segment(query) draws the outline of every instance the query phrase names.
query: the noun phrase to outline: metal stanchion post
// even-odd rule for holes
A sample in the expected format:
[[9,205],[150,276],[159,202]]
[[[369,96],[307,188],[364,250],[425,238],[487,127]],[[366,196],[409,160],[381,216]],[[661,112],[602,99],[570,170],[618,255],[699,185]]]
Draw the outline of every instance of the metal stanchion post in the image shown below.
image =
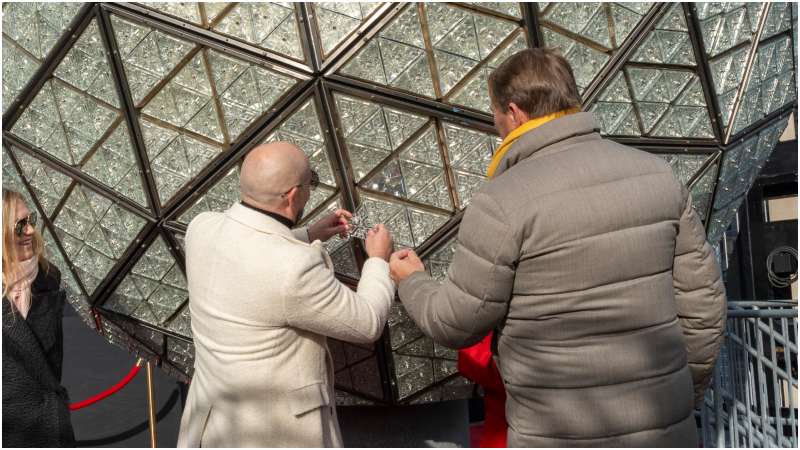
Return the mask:
[[157,448],[157,441],[155,405],[153,383],[152,368],[152,364],[149,360],[146,364],[147,384],[148,408],[149,425],[150,433],[151,448]]

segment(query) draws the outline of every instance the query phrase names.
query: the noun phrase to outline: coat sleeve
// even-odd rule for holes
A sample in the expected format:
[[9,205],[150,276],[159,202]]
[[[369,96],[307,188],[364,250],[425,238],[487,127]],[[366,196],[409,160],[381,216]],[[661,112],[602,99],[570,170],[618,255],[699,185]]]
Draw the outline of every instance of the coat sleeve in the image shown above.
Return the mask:
[[488,195],[480,193],[473,198],[462,220],[458,236],[458,245],[446,279],[440,284],[422,271],[415,273],[399,284],[399,296],[409,314],[424,333],[443,345],[453,348],[464,348],[477,343],[505,317],[512,291],[519,249],[508,217]]
[[291,326],[352,343],[371,343],[379,338],[385,325],[394,295],[395,287],[390,277],[388,263],[380,258],[369,258],[362,269],[362,275],[356,293],[335,278],[333,270],[327,267],[321,255],[316,258],[310,258],[299,264],[299,275],[293,279],[286,281],[284,306],[287,323]]
[[679,321],[683,331],[689,366],[693,377],[695,404],[700,404],[710,379],[723,340],[727,311],[726,297],[720,271],[711,246],[708,244],[703,226],[692,206],[691,196],[687,189],[683,187],[684,206],[677,237],[673,271],[673,281]]

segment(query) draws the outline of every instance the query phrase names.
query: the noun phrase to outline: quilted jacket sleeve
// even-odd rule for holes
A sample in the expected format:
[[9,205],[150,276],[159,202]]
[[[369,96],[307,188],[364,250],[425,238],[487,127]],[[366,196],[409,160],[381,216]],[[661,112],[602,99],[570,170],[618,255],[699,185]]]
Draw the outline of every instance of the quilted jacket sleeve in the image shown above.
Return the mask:
[[710,245],[706,241],[704,228],[693,208],[689,191],[683,188],[684,209],[680,221],[680,227],[677,238],[673,272],[675,296],[679,320],[683,331],[688,358],[688,363],[692,374],[695,394],[695,405],[700,403],[711,376],[723,340],[727,308],[724,287],[719,268]]
[[407,311],[424,333],[443,345],[454,348],[464,348],[477,343],[505,317],[511,295],[519,249],[508,217],[488,195],[481,193],[474,197],[462,220],[458,236],[458,245],[447,277],[441,285],[422,271],[415,273],[399,284],[399,296]]

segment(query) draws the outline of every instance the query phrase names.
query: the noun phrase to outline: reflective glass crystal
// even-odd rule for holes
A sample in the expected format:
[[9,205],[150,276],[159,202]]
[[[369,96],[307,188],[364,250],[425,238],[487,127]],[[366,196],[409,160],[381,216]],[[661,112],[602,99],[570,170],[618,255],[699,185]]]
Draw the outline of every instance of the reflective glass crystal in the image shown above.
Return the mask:
[[300,40],[298,24],[295,10],[293,5],[289,3],[261,2],[257,3],[239,3],[214,26],[214,30],[233,36],[258,46],[303,61],[304,56]]
[[715,163],[708,168],[700,178],[691,188],[692,201],[693,207],[700,218],[705,221],[711,204],[711,199],[716,183],[718,163]]
[[198,3],[190,2],[148,2],[143,4],[148,7],[177,17],[190,22],[198,24],[203,24],[198,9]]
[[33,58],[30,54],[11,40],[7,38],[4,33],[2,40],[2,106],[3,112],[5,112],[8,106],[13,102],[17,95],[27,83],[38,67],[40,63],[37,59]]
[[620,72],[600,94],[597,102],[590,109],[599,118],[603,133],[614,135],[645,135],[669,137],[685,137],[712,138],[713,134],[701,84],[697,75],[692,71],[658,69],[630,64],[625,67],[626,77]]
[[357,2],[348,3],[338,2],[315,2],[311,4],[314,8],[315,18],[321,40],[323,55],[327,55],[334,49],[376,10],[380,3],[376,2],[367,2],[363,3]]
[[447,95],[451,88],[458,83],[473,69],[491,54],[518,26],[514,23],[482,14],[478,14],[453,6],[442,3],[428,3],[426,10],[442,94]]
[[118,111],[103,105],[91,97],[57,80],[51,80],[45,84],[11,129],[13,133],[53,156],[71,165],[79,165],[90,149],[106,132],[118,116]]
[[486,171],[494,153],[500,145],[500,139],[496,136],[467,128],[447,122],[443,123],[446,147],[450,164],[455,176],[455,186],[461,209],[465,207],[473,194],[485,180]]
[[50,51],[65,30],[80,8],[82,4],[77,2],[8,2],[3,4],[2,25],[4,36],[16,43],[39,63]]
[[722,2],[703,2],[694,4],[700,23],[701,32],[706,52],[710,56],[715,56],[746,41],[751,39],[756,30],[762,9],[762,3]]
[[167,341],[167,356],[170,361],[179,365],[179,367],[183,368],[188,371],[189,375],[191,375],[194,363],[194,347],[192,343],[170,338]]
[[427,272],[434,278],[441,281],[447,276],[447,272],[455,254],[456,244],[456,240],[454,237],[437,250],[425,258],[424,262]]
[[226,127],[231,140],[238,138],[245,129],[272,106],[297,83],[296,79],[278,73],[260,66],[226,56],[213,50],[208,50],[208,58],[216,87],[216,91],[224,113]]
[[367,203],[373,223],[384,223],[392,232],[396,248],[415,247],[421,244],[442,225],[448,220],[447,216],[438,214],[407,206],[403,204],[388,201],[372,197],[365,193],[361,193],[362,204]]
[[792,38],[788,36],[759,45],[750,75],[747,86],[743,94],[742,103],[734,120],[733,134],[737,133],[785,105],[796,99],[796,81],[794,69],[792,50]]
[[55,70],[54,75],[78,89],[95,97],[112,106],[119,108],[120,104],[109,64],[96,21],[94,19],[75,43]]
[[[712,215],[718,219],[727,217],[723,212],[736,199],[745,195],[755,181],[770,154],[774,149],[779,137],[785,128],[788,118],[784,117],[768,127],[725,151],[722,162],[714,205],[714,211]],[[727,227],[727,223],[719,222],[719,226]]]
[[[543,38],[548,47],[560,49],[572,66],[579,91],[583,92],[597,75],[608,60],[610,55],[622,44],[652,5],[652,3],[612,3],[606,4],[593,2],[577,3],[564,3],[552,3],[544,8],[540,7],[539,12]],[[562,33],[561,29],[580,35],[581,39],[577,40]],[[598,45],[606,50],[599,50]]]
[[691,178],[697,173],[700,168],[708,158],[708,155],[686,154],[657,154],[671,165],[676,178],[685,185],[687,185]]
[[363,183],[364,187],[378,191],[382,191],[395,196],[417,201],[441,208],[451,210],[452,208],[445,179],[444,167],[440,155],[434,127],[429,125],[427,130],[412,142],[381,170]]
[[144,219],[131,213],[104,197],[82,185],[76,185],[67,198],[64,206],[54,220],[57,236],[64,247],[68,257],[76,267],[77,273],[90,295],[133,241],[145,223]]
[[742,82],[746,65],[747,55],[749,49],[744,47],[709,61],[709,65],[713,81],[715,91],[718,98],[723,125],[727,125],[730,119],[736,94]]
[[[35,195],[48,217],[52,215],[56,207],[72,182],[71,178],[44,164],[39,160],[22,151],[15,149],[14,153],[22,171],[22,174],[29,183]],[[4,170],[6,166],[4,158]]]
[[344,132],[345,141],[356,181],[358,182],[369,173],[385,158],[425,124],[426,118],[404,111],[398,110],[356,98],[335,94],[334,98]]
[[2,157],[2,184],[3,188],[15,191],[23,196],[26,205],[29,205],[29,208],[33,208],[34,204],[30,193],[24,184],[22,178],[11,160],[9,153],[10,150],[3,146]]
[[513,2],[467,2],[470,4],[502,13],[517,18],[521,18],[521,14],[520,7],[519,3]]
[[141,118],[140,122],[145,144],[161,202],[163,204],[170,200],[175,193],[188,182],[213,159],[218,155],[221,149],[198,140],[184,133],[180,133],[158,125],[154,122]]
[[695,65],[695,59],[685,20],[682,4],[676,3],[670,9],[660,20],[633,55],[631,61],[662,64],[668,64]]
[[384,85],[398,88],[429,97],[434,97],[433,84],[416,5],[408,5],[404,11],[388,24],[375,36],[341,69],[340,73]]
[[[165,321],[176,313],[178,308],[188,299],[185,279],[180,271],[173,271],[177,264],[165,241],[159,236],[141,257],[104,305],[108,309],[140,319],[154,325],[163,325]],[[169,275],[170,279],[166,280]]]
[[139,104],[142,100],[192,49],[194,45],[162,32],[112,15],[111,20],[129,86],[134,102]]
[[764,28],[761,35],[762,40],[791,29],[792,27],[792,2],[770,2],[769,11],[766,20]]
[[126,124],[120,121],[108,138],[101,143],[82,168],[86,173],[142,206],[147,207],[142,179],[142,174],[137,162]]
[[187,225],[198,215],[203,212],[210,211],[220,212],[225,210],[235,203],[239,201],[239,178],[238,169],[234,166],[229,172],[204,194],[185,212],[178,219],[178,221]]

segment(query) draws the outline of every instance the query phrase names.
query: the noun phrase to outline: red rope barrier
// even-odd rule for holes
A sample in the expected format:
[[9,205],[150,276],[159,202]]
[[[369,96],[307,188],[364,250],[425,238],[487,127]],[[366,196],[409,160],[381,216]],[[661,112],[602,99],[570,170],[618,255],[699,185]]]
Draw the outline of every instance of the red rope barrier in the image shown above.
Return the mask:
[[136,376],[140,369],[139,360],[137,362],[127,375],[118,383],[110,388],[98,394],[80,402],[72,403],[68,406],[71,411],[80,409],[95,403],[115,393],[121,389],[131,381]]

